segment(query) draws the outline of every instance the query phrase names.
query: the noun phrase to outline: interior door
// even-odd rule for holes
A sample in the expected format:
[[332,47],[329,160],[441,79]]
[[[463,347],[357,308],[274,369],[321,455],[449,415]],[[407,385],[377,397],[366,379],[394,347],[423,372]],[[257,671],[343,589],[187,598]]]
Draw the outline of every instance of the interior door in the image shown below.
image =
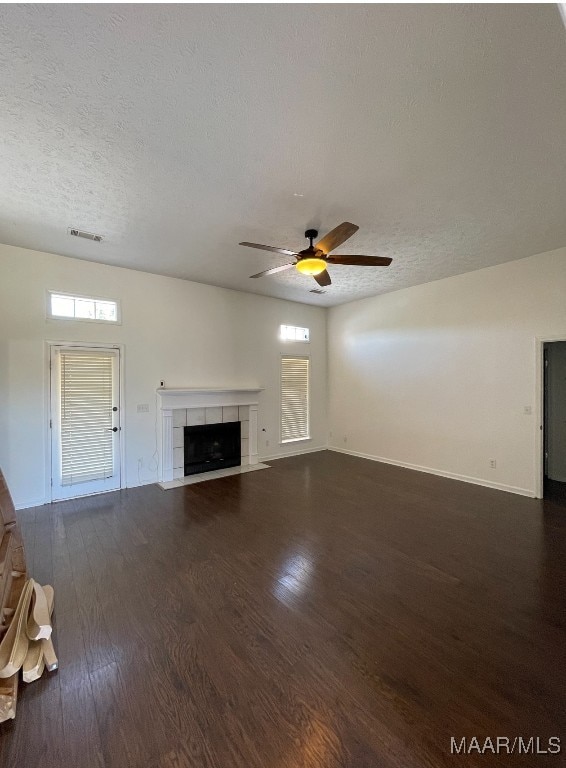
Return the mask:
[[120,367],[119,350],[111,349],[52,346],[51,351],[51,407],[52,467],[51,471],[52,501],[119,489],[121,485],[120,474]]
[[566,341],[557,341],[545,344],[545,383],[544,420],[545,454],[545,479],[559,483],[566,489]]

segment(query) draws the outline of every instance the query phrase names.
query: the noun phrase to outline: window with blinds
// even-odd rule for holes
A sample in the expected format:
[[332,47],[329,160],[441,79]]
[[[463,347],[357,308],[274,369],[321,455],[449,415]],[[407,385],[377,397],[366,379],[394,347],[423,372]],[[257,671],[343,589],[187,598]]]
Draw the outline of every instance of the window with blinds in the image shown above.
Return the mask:
[[290,357],[284,356],[281,360],[281,442],[288,442],[309,438],[309,357]]
[[60,385],[61,391],[60,408],[61,482],[63,486],[102,479],[112,476],[114,467],[113,400],[113,375],[114,355],[107,353],[62,351],[60,363]]

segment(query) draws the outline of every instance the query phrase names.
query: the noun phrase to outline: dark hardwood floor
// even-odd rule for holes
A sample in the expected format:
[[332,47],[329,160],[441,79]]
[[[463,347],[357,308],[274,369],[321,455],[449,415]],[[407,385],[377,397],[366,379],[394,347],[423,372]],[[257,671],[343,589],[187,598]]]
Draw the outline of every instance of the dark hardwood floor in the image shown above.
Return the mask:
[[[4,768],[333,768],[441,768],[445,766],[512,766],[565,765],[566,749],[566,507],[329,452],[276,461],[270,469],[167,491],[153,485],[19,512],[32,577],[55,586],[55,639],[61,669],[20,690],[17,720],[0,726],[0,765]],[[552,735],[562,738],[561,755],[450,754],[450,738],[540,737],[540,749]]]

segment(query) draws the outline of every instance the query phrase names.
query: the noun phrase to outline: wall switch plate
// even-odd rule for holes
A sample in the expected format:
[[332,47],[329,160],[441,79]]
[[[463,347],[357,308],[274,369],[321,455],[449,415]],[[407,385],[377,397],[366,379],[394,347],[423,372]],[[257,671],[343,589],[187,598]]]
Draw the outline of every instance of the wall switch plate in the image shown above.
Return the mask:
[[137,407],[137,412],[140,413],[145,413],[149,412],[149,404],[138,404]]

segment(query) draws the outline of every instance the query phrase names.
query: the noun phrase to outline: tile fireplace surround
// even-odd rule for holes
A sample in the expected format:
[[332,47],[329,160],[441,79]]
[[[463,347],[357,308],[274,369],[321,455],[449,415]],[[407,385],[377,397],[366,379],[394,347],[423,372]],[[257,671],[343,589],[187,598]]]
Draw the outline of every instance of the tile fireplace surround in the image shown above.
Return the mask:
[[242,422],[242,466],[258,464],[257,443],[258,413],[258,403],[260,388],[232,389],[204,388],[169,389],[160,387],[157,392],[161,402],[160,436],[161,456],[159,480],[165,482],[184,477],[184,427],[192,425],[238,421]]

